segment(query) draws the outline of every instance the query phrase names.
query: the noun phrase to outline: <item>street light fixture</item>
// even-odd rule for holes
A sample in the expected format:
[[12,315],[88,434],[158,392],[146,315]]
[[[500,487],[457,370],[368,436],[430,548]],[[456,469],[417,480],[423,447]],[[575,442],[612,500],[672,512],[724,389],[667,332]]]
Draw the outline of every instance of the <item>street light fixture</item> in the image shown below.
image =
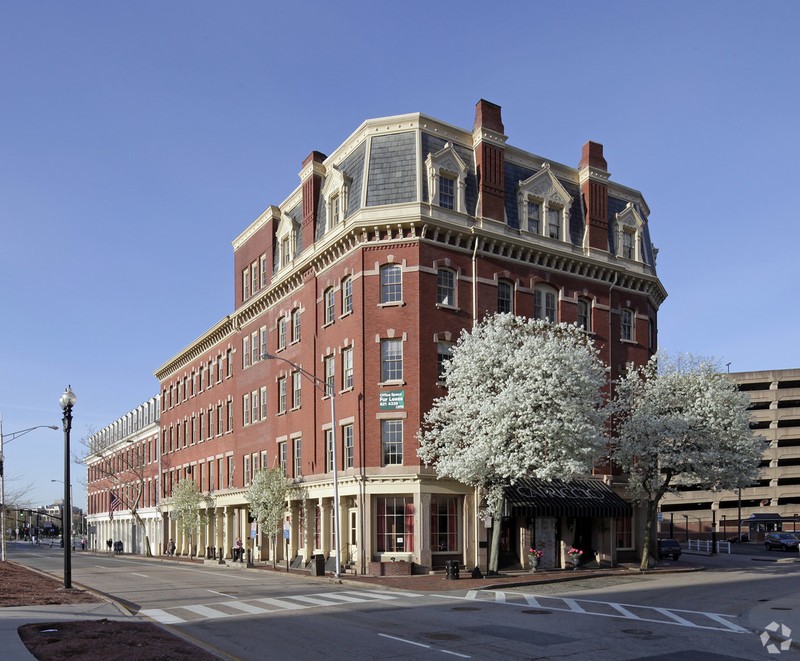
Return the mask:
[[3,539],[0,542],[0,561],[6,562],[5,515],[6,506],[5,497],[4,462],[4,442],[11,442],[17,438],[37,429],[44,428],[55,430],[59,428],[54,425],[39,425],[4,435],[2,429],[2,419],[0,416],[0,535]]
[[[70,434],[72,423],[72,410],[77,398],[69,385],[60,398],[59,403],[63,412],[64,448],[64,510],[62,524],[62,539],[65,532],[69,531],[71,536],[71,518],[70,469]],[[72,588],[71,581],[71,540],[65,540],[64,547],[64,589]]]
[[268,353],[262,353],[261,360],[279,360],[288,364],[311,381],[315,387],[330,398],[331,406],[331,434],[333,473],[334,511],[334,522],[336,546],[335,571],[336,578],[341,576],[340,563],[340,550],[342,546],[340,532],[340,510],[338,486],[338,468],[336,434],[335,401],[334,387],[329,389],[327,383],[288,359]]

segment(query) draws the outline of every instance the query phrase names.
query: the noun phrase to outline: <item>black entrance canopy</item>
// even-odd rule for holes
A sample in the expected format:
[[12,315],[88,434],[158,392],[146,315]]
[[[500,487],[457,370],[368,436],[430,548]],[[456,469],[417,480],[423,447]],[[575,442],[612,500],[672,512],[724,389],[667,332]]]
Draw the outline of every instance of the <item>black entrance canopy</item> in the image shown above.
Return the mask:
[[520,478],[515,484],[506,490],[506,509],[512,515],[522,515],[544,517],[582,517],[611,518],[631,516],[632,512],[630,504],[626,502],[605,483],[597,479],[545,480],[534,478]]

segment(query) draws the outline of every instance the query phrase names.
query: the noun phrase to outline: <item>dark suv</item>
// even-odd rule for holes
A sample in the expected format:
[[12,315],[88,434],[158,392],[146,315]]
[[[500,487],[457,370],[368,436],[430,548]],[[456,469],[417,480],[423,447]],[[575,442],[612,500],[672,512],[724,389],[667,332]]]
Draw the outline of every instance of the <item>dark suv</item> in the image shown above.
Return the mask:
[[775,548],[786,551],[792,550],[797,551],[800,540],[795,534],[784,532],[766,533],[764,540],[766,550],[769,551]]
[[673,539],[658,539],[658,556],[660,560],[666,557],[670,557],[674,560],[678,560],[681,554],[681,548],[679,543]]

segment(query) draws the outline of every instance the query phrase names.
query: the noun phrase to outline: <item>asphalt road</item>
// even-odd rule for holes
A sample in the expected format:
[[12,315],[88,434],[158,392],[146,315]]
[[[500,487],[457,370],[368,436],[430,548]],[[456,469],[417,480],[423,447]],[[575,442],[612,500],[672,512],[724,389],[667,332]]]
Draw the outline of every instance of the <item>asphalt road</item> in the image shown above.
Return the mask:
[[[800,593],[800,563],[793,554],[764,554],[754,553],[701,560],[708,565],[706,571],[682,574],[645,574],[501,590],[467,590],[437,594],[378,590],[291,574],[241,571],[186,563],[77,553],[73,557],[73,581],[111,595],[133,611],[203,643],[232,659],[437,659],[447,657],[477,659],[707,659],[711,661],[772,658],[759,638],[769,617],[789,617],[789,611],[768,608]],[[62,549],[20,547],[11,548],[11,559],[60,575],[63,568]],[[782,653],[797,656],[796,649]]]

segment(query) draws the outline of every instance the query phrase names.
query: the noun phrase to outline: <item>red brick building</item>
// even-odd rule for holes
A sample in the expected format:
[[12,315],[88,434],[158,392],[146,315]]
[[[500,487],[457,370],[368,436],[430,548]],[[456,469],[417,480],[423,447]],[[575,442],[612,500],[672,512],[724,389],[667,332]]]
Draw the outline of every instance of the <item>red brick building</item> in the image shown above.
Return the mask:
[[[648,224],[649,209],[639,191],[611,182],[601,144],[587,142],[574,169],[508,145],[499,106],[480,100],[471,131],[417,113],[366,121],[328,157],[313,151],[299,168],[300,185],[250,224],[233,242],[235,261],[233,307],[230,314],[155,371],[160,384],[160,500],[167,506],[172,486],[189,475],[208,496],[208,519],[198,546],[228,549],[240,534],[258,558],[289,556],[298,566],[318,552],[335,558],[334,476],[338,485],[341,537],[338,552],[341,563],[358,571],[426,571],[454,558],[469,567],[485,563],[486,532],[472,489],[438,478],[416,458],[416,436],[423,414],[444,390],[438,372],[460,332],[485,315],[501,311],[578,323],[593,335],[614,378],[628,361],[644,363],[656,349],[658,307],[667,295],[657,277]],[[615,562],[618,549],[632,549],[636,542],[629,510],[620,506],[607,478],[587,480],[610,495],[599,509],[596,501],[516,502],[501,525],[505,564],[523,563],[532,534],[552,545],[551,563],[562,562],[556,543],[579,538],[604,561]],[[267,535],[250,525],[245,492],[254,472],[265,466],[282,466],[300,487],[287,510],[288,542],[272,549]],[[335,473],[331,443],[331,402],[320,383],[335,393]],[[173,536],[186,553],[175,526],[166,520],[160,542]]]

